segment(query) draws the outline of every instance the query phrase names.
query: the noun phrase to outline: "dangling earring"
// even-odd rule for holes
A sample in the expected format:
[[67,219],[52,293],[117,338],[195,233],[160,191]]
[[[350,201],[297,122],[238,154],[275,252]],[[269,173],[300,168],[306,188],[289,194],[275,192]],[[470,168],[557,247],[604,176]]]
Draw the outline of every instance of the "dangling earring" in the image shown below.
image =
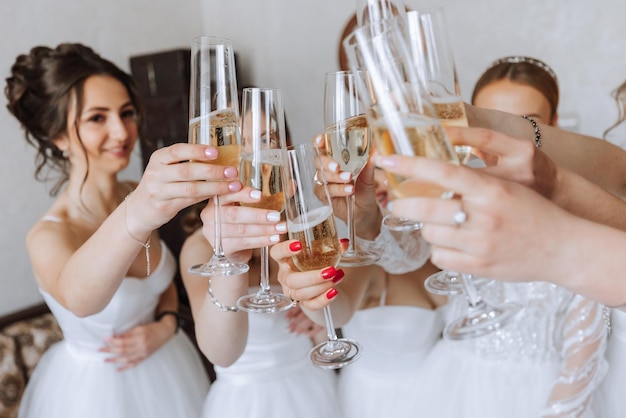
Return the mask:
[[69,154],[67,150],[65,149],[63,150],[62,151],[62,157],[65,159],[69,159]]

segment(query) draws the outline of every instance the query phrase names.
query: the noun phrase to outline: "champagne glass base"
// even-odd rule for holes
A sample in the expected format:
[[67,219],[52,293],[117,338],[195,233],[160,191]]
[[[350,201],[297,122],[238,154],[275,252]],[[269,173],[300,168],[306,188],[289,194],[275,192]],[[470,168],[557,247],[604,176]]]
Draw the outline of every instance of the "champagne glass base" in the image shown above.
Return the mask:
[[357,250],[350,252],[346,252],[342,254],[339,264],[340,267],[357,267],[371,265],[376,263],[381,257],[377,254]]
[[491,333],[509,324],[517,315],[522,308],[516,304],[508,304],[501,306],[491,306],[481,301],[479,305],[475,308],[470,308],[468,314],[452,322],[445,328],[443,333],[445,338],[452,340],[463,340],[482,337]]
[[450,296],[460,294],[464,292],[463,285],[460,274],[456,272],[448,271],[445,270],[431,275],[425,280],[424,285],[427,291],[434,294]]
[[223,276],[237,275],[245,273],[249,271],[249,265],[242,263],[238,263],[232,262],[223,256],[214,256],[209,262],[189,267],[188,271],[189,273],[201,276],[209,277],[218,275]]
[[387,228],[392,231],[397,231],[401,232],[406,231],[413,231],[418,230],[422,228],[422,222],[413,221],[406,219],[397,218],[390,215],[386,215],[383,219],[382,223]]
[[237,300],[237,307],[241,310],[254,313],[278,313],[289,309],[296,305],[294,303],[289,297],[279,293],[263,292],[261,291],[256,293],[243,296]]
[[323,369],[336,369],[341,368],[356,361],[362,355],[362,348],[360,343],[349,339],[341,338],[335,340],[327,341],[319,344],[312,348],[309,353],[309,359],[314,365]]
[[[460,273],[445,270],[431,275],[425,280],[424,285],[427,291],[434,294],[447,296],[456,295],[464,293],[464,290]],[[476,277],[475,277],[472,279],[475,286],[479,288],[492,280]]]

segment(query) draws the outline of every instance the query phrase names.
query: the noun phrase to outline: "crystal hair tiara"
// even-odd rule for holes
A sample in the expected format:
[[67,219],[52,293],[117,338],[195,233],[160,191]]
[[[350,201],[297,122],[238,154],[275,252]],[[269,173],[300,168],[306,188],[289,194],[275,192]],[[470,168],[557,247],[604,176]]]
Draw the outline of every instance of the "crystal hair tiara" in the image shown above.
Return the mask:
[[547,73],[557,82],[557,78],[556,74],[552,68],[542,61],[531,57],[523,56],[508,56],[499,59],[493,62],[489,68],[493,68],[497,65],[507,63],[513,64],[522,63],[527,63],[535,66],[542,69]]

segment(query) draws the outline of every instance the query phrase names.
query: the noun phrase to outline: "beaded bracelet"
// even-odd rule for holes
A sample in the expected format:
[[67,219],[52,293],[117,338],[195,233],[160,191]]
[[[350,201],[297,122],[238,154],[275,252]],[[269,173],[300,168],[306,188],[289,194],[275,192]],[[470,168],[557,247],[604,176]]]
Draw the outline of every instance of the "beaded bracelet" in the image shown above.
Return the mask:
[[535,139],[535,144],[536,148],[540,148],[541,146],[541,132],[539,127],[536,121],[531,117],[525,114],[521,116],[527,120],[531,123],[534,129]]
[[226,312],[238,312],[239,308],[235,306],[229,306],[222,303],[216,298],[212,290],[211,285],[211,280],[209,279],[208,293],[210,297],[211,302],[221,311]]

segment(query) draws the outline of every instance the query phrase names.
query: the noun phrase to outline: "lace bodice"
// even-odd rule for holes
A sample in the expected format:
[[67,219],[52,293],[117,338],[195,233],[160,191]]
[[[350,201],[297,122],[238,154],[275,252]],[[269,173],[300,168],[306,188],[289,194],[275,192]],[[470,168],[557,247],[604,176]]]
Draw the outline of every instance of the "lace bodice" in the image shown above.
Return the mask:
[[[481,293],[486,301],[495,304],[510,302],[521,304],[522,310],[512,323],[486,336],[472,340],[448,342],[457,350],[469,350],[489,361],[538,364],[556,362],[560,365],[560,374],[554,383],[552,394],[543,415],[554,417],[577,416],[575,412],[585,408],[589,402],[590,396],[605,375],[607,366],[604,357],[606,346],[606,330],[603,318],[603,306],[558,286],[544,282],[512,283],[491,282],[482,286]],[[463,295],[450,298],[445,314],[447,323],[462,315],[468,307]]]

